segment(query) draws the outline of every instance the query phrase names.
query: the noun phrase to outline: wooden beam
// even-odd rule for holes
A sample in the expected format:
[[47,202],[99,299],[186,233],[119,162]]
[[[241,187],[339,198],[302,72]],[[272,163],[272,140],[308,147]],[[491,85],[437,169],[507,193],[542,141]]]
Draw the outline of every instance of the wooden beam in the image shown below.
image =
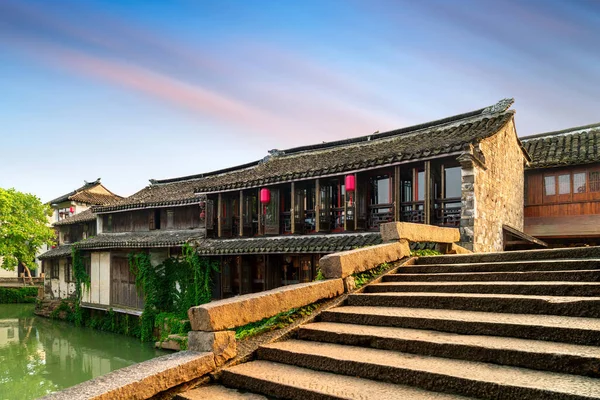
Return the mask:
[[291,181],[291,213],[290,217],[291,229],[291,233],[294,234],[295,232],[295,209],[296,204],[295,187],[295,183]]
[[258,202],[257,200],[258,210],[258,216],[257,220],[258,224],[258,234],[259,236],[262,235],[262,226],[263,210],[263,206],[260,200],[260,187],[258,190],[257,196]]
[[393,181],[393,195],[394,215],[394,219],[399,222],[401,219],[401,211],[400,207],[401,199],[401,175],[400,166],[398,165],[394,167],[394,173],[392,181]]
[[222,210],[223,206],[222,199],[222,194],[220,193],[218,194],[217,207],[217,221],[218,225],[217,230],[217,235],[219,238],[222,237],[222,227],[223,219]]
[[425,186],[424,189],[424,202],[425,220],[425,224],[431,224],[432,220],[433,220],[432,215],[432,186],[431,161],[425,161],[425,171],[424,182]]
[[315,181],[315,231],[319,233],[320,219],[321,197],[320,194],[320,182],[318,178]]

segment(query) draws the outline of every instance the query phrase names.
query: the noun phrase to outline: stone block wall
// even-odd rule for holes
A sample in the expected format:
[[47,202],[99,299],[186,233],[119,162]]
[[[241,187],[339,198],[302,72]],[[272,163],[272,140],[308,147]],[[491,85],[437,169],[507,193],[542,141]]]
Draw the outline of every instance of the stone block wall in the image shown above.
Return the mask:
[[503,250],[502,224],[506,224],[523,231],[524,221],[523,209],[524,201],[524,168],[525,158],[518,141],[513,119],[495,135],[481,141],[472,158],[473,162],[463,162],[462,179],[462,196],[461,239],[462,245],[476,252],[490,252]]

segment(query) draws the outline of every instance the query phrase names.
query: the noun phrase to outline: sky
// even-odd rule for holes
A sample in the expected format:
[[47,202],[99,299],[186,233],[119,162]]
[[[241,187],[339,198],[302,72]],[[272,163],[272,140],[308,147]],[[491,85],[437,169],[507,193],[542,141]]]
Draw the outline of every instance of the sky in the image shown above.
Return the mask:
[[150,179],[162,179],[207,172],[261,159],[268,151],[391,130],[486,107],[503,98],[515,98],[517,134],[522,136],[600,122],[600,1],[563,0],[392,0],[214,1],[84,0],[1,0],[0,5],[0,186],[35,194],[46,202],[99,177],[108,189],[126,197],[145,187]]

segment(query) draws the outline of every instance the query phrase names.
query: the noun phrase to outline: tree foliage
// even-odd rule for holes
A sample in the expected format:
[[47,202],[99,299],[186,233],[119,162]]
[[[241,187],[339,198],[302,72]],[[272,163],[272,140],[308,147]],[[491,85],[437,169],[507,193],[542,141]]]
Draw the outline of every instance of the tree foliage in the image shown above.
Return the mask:
[[0,266],[5,269],[12,270],[21,263],[29,269],[35,269],[35,256],[38,249],[44,244],[52,245],[54,238],[54,230],[46,224],[51,211],[49,206],[41,203],[40,199],[34,195],[19,192],[13,189],[0,189],[0,258],[3,258]]

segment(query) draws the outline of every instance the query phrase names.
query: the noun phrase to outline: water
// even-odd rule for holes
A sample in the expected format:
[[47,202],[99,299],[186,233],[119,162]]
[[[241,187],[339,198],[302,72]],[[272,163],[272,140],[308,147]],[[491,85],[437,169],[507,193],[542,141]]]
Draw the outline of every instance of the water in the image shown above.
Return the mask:
[[34,316],[33,312],[34,304],[0,304],[0,399],[20,400],[34,399],[105,374],[111,371],[168,353],[153,348],[150,344],[143,344],[137,339],[126,336],[97,331],[89,328],[79,328],[67,323]]

